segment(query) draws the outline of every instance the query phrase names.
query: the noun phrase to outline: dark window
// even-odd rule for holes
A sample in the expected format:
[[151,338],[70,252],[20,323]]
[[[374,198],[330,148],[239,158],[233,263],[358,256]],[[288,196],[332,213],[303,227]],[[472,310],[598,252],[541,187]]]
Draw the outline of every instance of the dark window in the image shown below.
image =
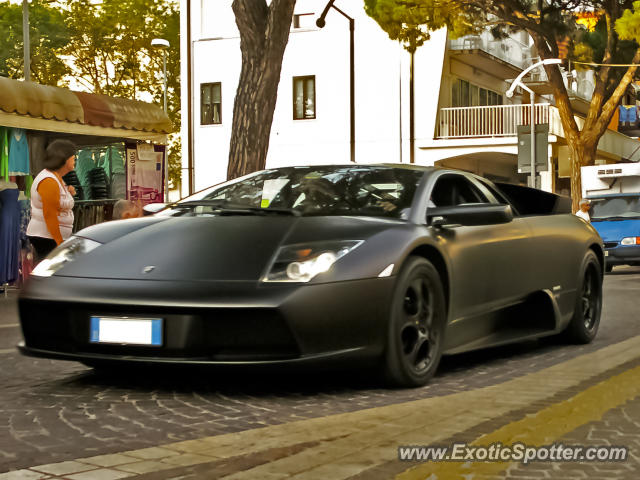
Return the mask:
[[293,77],[293,116],[294,120],[307,119],[316,119],[315,76],[301,76],[299,77]]
[[503,97],[496,92],[471,84],[467,81],[460,79],[455,79],[452,84],[452,96],[451,103],[452,107],[486,106],[499,105],[503,105]]
[[220,124],[222,123],[221,110],[221,83],[211,83],[201,84],[201,125]]
[[429,206],[442,207],[455,206],[463,204],[480,203],[491,203],[481,191],[467,179],[461,175],[454,174],[450,175],[444,175],[437,180],[430,197]]

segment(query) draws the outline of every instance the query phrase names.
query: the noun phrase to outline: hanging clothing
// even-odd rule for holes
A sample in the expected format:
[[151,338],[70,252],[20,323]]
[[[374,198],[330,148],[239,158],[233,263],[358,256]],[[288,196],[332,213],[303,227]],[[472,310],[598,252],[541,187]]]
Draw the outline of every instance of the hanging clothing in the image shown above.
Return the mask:
[[18,278],[19,242],[19,220],[20,213],[18,200],[19,192],[18,188],[6,188],[0,191],[0,284],[11,283],[15,282]]
[[9,136],[9,175],[27,175],[30,173],[29,168],[29,153],[26,130],[13,128]]
[[631,106],[619,105],[619,123],[626,123],[624,122],[634,123],[637,121],[638,117],[637,113],[637,109],[635,105]]
[[8,137],[7,133],[8,131],[5,127],[0,127],[0,180],[9,181],[9,148]]
[[33,182],[34,179],[32,175],[28,175],[24,177],[25,181],[25,187],[24,191],[27,198],[30,198],[31,193],[31,189]]
[[31,133],[27,136],[29,155],[30,174],[34,177],[44,168],[44,164],[46,157],[46,150],[47,138],[44,136]]
[[[27,230],[27,235],[31,237],[37,237],[53,239],[58,242],[66,239],[71,235],[74,221],[73,209],[74,203],[73,197],[68,191],[66,187],[56,175],[47,169],[43,169],[34,180],[31,190],[31,213],[32,217]],[[55,180],[58,186],[59,196],[59,201],[57,219],[59,231],[62,238],[55,238],[58,232],[50,232],[45,217],[43,199],[38,189],[41,182],[49,178]]]

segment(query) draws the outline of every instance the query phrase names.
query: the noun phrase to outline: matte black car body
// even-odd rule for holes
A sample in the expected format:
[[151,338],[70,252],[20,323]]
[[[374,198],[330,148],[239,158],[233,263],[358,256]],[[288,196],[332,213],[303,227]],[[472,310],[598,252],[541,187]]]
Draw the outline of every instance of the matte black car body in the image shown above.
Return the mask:
[[[76,234],[103,244],[47,278],[32,277],[19,296],[19,312],[25,340],[19,347],[24,354],[94,363],[109,362],[275,365],[361,360],[374,363],[388,356],[394,327],[390,326],[391,311],[405,293],[397,291],[408,266],[436,271],[438,285],[429,294],[435,303],[441,291],[445,318],[437,355],[455,353],[563,332],[577,315],[586,259],[592,259],[593,310],[599,318],[603,257],[602,241],[593,228],[569,213],[559,197],[530,189],[505,185],[501,190],[487,180],[462,172],[433,168],[386,165],[369,167],[411,170],[421,174],[412,202],[401,218],[371,216],[225,215],[202,217],[155,216],[95,225]],[[330,270],[305,283],[263,281],[279,247],[339,239],[363,241],[360,245],[334,263]],[[89,318],[96,315],[162,318],[164,323],[162,347],[89,343]],[[489,200],[483,205],[434,206],[434,194],[448,197],[434,186],[445,185],[444,181],[468,181]],[[430,375],[394,382],[407,385],[423,383]]]

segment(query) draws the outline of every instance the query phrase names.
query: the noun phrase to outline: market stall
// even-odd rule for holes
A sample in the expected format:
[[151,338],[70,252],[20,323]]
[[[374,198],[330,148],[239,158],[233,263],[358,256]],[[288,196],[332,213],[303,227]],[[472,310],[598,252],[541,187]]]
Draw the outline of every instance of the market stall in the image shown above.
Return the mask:
[[166,139],[172,128],[168,117],[160,107],[148,103],[81,92],[0,77],[0,220],[0,285],[19,284],[24,278],[28,266],[23,257],[28,248],[25,232],[29,217],[29,194],[32,180],[41,170],[47,145],[53,140],[62,138],[70,140],[79,147],[76,169],[64,181],[76,187],[74,231],[99,222],[110,220],[113,204],[120,198],[138,199],[143,203],[163,200],[166,190]]

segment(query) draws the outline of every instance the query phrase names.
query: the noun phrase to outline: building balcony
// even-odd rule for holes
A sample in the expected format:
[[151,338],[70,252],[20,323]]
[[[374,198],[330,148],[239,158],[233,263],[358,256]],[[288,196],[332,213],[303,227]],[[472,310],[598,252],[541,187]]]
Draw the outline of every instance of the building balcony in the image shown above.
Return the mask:
[[492,34],[487,30],[478,35],[471,35],[449,40],[449,51],[452,56],[476,68],[489,72],[502,78],[513,78],[531,63],[531,47],[512,37],[504,39],[494,39]]
[[[492,137],[517,137],[517,125],[529,125],[531,114],[531,105],[527,104],[521,105],[506,105],[463,107],[441,108],[436,127],[436,139],[446,139]],[[534,104],[535,123],[549,123],[550,104]]]
[[[569,74],[563,67],[561,70],[564,82],[572,107],[576,113],[583,115],[587,114],[595,86],[594,71],[574,71]],[[553,91],[552,87],[548,80],[546,72],[543,68],[539,68],[532,71],[530,75],[524,79],[523,83],[539,95],[552,95]]]

